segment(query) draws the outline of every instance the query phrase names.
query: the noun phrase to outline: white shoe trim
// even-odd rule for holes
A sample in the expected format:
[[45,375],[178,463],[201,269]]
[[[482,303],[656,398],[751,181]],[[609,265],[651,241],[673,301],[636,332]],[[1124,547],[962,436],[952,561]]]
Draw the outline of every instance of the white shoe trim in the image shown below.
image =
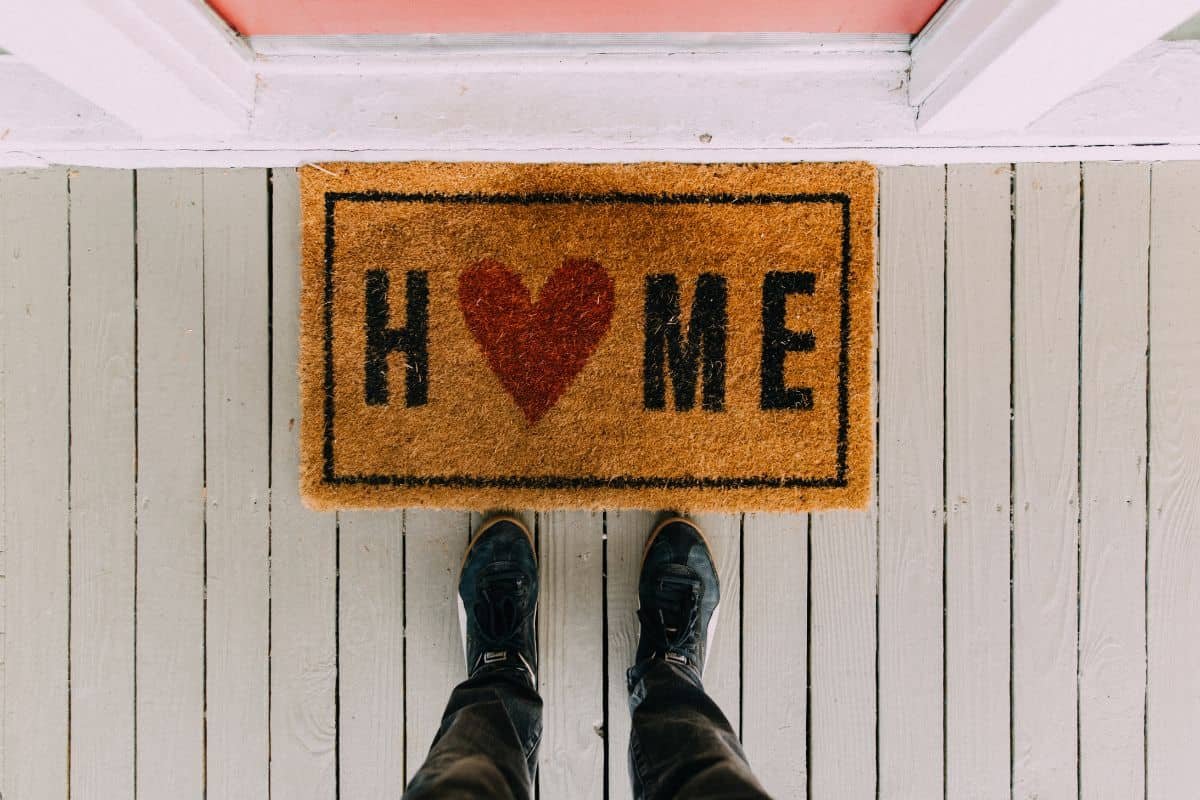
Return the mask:
[[524,666],[524,667],[529,674],[535,688],[537,685],[537,678],[536,673],[519,651],[517,651],[516,654],[518,658]]
[[470,673],[472,665],[468,663],[467,642],[467,616],[464,603],[460,595],[456,593],[456,603],[460,636],[466,669],[467,674]]
[[700,670],[702,675],[708,659],[710,660],[713,650],[713,645],[715,641],[714,636],[719,616],[720,604],[718,603],[714,610],[706,628],[705,663],[700,665]]

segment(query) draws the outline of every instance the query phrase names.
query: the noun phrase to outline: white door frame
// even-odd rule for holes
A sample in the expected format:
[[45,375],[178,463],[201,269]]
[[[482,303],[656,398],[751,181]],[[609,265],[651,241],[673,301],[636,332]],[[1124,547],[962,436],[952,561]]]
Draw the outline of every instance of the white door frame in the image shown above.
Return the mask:
[[22,0],[0,0],[0,28],[6,49],[73,92],[121,120],[146,137],[165,138],[197,132],[218,136],[247,129],[254,100],[255,87],[254,56],[244,39],[237,36],[202,0],[39,0],[33,3]]
[[1200,158],[1200,111],[1192,88],[1200,84],[1200,42],[1159,42],[1155,38],[1196,10],[1199,0],[951,0],[910,46],[906,37],[797,35],[579,36],[238,37],[200,0],[0,0],[0,43],[13,54],[0,56],[0,166],[66,163],[115,166],[284,165],[318,160],[447,159],[610,161],[661,159],[694,161],[863,159],[885,163],[1105,157]]
[[919,108],[918,123],[926,131],[1020,130],[1095,79],[1107,73],[1200,10],[1195,0],[1154,0],[1136,3],[1122,0],[949,0],[919,35],[912,50],[910,102]]

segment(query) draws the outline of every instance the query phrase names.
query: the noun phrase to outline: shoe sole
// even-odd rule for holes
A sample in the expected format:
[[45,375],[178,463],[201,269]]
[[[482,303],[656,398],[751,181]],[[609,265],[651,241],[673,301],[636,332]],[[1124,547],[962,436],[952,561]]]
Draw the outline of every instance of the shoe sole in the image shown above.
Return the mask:
[[[499,515],[487,519],[476,532],[470,541],[460,564],[460,575],[472,550],[485,533],[500,522],[510,522],[519,528],[528,540],[534,555],[535,565],[539,564],[537,550],[533,536],[526,525],[519,519],[510,515]],[[464,603],[460,593],[456,590],[455,595],[461,644],[464,657],[464,666],[469,671],[466,634],[467,617]],[[535,610],[535,630],[537,625],[536,608]]]
[[[644,546],[639,572],[644,570],[644,565],[650,549],[660,532],[669,525],[678,522],[682,522],[695,530],[699,536],[716,570],[716,562],[711,545],[700,526],[693,521],[681,516],[673,516],[662,521],[653,529]],[[715,642],[714,635],[717,625],[721,604],[719,600],[706,627],[706,648],[705,663],[700,670],[702,674],[715,649]],[[463,619],[465,624],[465,611]]]

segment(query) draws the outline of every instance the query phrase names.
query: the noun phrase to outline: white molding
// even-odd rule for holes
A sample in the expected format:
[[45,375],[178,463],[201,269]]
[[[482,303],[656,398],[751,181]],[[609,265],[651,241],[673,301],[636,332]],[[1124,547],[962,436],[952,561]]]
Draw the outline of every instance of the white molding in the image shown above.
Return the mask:
[[263,167],[284,168],[324,162],[404,162],[611,163],[665,162],[680,163],[779,163],[864,161],[881,166],[896,166],[988,163],[1110,161],[1158,162],[1163,161],[1200,161],[1200,144],[1182,145],[1015,146],[1011,147],[965,146],[961,147],[808,148],[719,148],[700,151],[689,148],[662,149],[560,150],[364,150],[132,149],[91,149],[47,150],[37,155],[0,153],[0,168],[43,168],[64,165],[121,169],[142,168]]
[[950,0],[913,43],[910,102],[919,106],[918,118],[921,129],[933,132],[988,130],[1021,130],[1089,83],[1147,46],[1196,11],[1196,0],[1014,0]]
[[40,0],[36,4],[17,0],[0,0],[0,27],[6,48],[20,59],[120,119],[144,136],[160,137],[199,132],[218,134],[245,131],[254,99],[256,81],[250,49],[200,0]]
[[914,39],[910,48],[912,58],[909,87],[909,102],[918,107],[939,84],[943,82],[956,66],[971,57],[971,43],[976,42],[1012,3],[1008,0],[947,0]]
[[379,52],[370,51],[317,55],[288,54],[258,55],[255,66],[260,79],[267,83],[274,78],[310,75],[343,81],[348,77],[380,76],[384,80],[401,80],[421,74],[518,75],[530,81],[563,74],[574,74],[587,77],[615,73],[638,74],[657,84],[681,73],[701,72],[719,75],[743,73],[812,76],[833,73],[860,75],[871,72],[903,74],[910,65],[907,50],[876,48],[853,51],[748,46],[735,48],[682,50],[627,48],[596,50],[589,48],[502,49],[472,48],[445,51],[406,48]]
[[347,75],[397,77],[422,73],[489,74],[515,73],[529,75],[640,72],[653,81],[661,81],[667,74],[685,72],[823,73],[845,70],[856,73],[891,70],[902,72],[908,68],[910,35],[731,34],[563,34],[463,35],[433,34],[397,36],[249,36],[259,76],[268,81],[279,76],[313,75],[341,78]]
[[347,35],[261,35],[248,37],[247,41],[257,57],[268,61],[304,57],[324,59],[333,67],[338,57],[360,60],[384,59],[390,61],[435,57],[452,60],[481,56],[503,58],[517,54],[580,58],[604,55],[725,55],[748,51],[758,54],[908,52],[913,38],[910,34],[830,34],[765,32],[761,33],[713,33],[457,34]]
[[255,67],[260,76],[251,125],[244,131],[216,135],[196,130],[150,139],[11,56],[0,56],[0,166],[63,163],[102,166],[285,166],[319,160],[704,161],[781,161],[862,159],[884,164],[979,161],[1200,158],[1200,105],[1194,101],[1194,87],[1200,85],[1200,42],[1156,42],[1021,132],[992,129],[963,134],[919,129],[907,93],[907,54],[900,52],[806,52],[762,58],[733,52],[605,53],[566,59],[533,52],[486,59],[427,57],[260,57]]

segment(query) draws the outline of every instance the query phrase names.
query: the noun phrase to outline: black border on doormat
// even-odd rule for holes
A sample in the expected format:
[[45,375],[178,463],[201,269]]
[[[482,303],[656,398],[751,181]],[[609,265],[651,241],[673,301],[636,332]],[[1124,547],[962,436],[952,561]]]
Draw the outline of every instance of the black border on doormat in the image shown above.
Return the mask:
[[[533,489],[584,489],[589,488],[644,489],[844,488],[847,484],[846,467],[849,422],[848,371],[850,332],[850,197],[844,193],[754,194],[686,194],[612,193],[580,195],[567,193],[477,194],[366,192],[326,192],[324,196],[325,220],[324,350],[325,360],[324,389],[323,481],[328,484],[351,485],[388,485],[412,487],[524,488]],[[762,205],[781,203],[834,203],[842,208],[841,320],[838,387],[839,420],[836,476],[819,478],[762,476],[705,477],[694,476],[666,477],[624,475],[606,477],[545,475],[525,476],[336,474],[334,466],[333,284],[335,246],[335,210],[337,202],[485,204],[581,204],[702,205],[707,204]]]

